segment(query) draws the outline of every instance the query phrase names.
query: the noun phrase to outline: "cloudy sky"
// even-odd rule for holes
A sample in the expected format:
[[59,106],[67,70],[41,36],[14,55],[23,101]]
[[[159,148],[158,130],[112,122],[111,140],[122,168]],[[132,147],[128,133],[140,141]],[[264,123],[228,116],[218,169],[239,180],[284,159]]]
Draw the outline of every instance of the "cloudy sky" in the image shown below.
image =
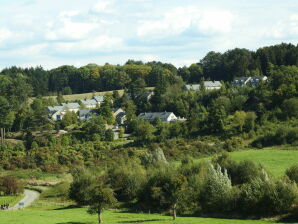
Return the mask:
[[41,65],[48,69],[65,64],[79,66],[91,63],[103,64],[107,62],[114,64],[123,64],[129,59],[148,61],[155,60],[172,63],[177,66],[188,65],[201,59],[208,51],[218,51],[222,52],[237,47],[254,50],[262,46],[285,42],[298,43],[298,0],[292,0],[188,0],[0,0],[0,69],[13,65],[22,66],[34,66]]

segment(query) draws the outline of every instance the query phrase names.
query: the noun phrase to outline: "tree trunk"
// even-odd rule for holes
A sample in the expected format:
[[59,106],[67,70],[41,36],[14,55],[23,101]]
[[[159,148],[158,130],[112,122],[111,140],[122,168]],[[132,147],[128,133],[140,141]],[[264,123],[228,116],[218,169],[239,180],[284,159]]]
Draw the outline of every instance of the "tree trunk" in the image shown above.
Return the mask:
[[99,208],[98,213],[98,222],[99,224],[103,223],[103,221],[101,215],[101,211]]
[[173,220],[176,220],[176,204],[174,204],[173,207]]

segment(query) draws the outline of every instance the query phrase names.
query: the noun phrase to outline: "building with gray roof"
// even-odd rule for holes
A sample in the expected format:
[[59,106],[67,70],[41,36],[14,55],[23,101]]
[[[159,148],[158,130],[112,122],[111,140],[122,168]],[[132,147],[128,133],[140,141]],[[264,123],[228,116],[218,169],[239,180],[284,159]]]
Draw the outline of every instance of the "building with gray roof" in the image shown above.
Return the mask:
[[[203,84],[206,90],[217,90],[221,88],[222,87],[222,83],[221,85],[220,81],[204,81]],[[200,91],[201,85],[199,84],[188,84],[187,86],[186,84],[184,88],[185,90]]]
[[62,103],[63,108],[64,110],[68,110],[72,112],[78,112],[78,111],[80,107],[81,106],[77,103]]
[[82,106],[83,105],[88,109],[94,109],[98,106],[101,105],[94,99],[88,99],[84,100],[80,100],[79,102]]
[[103,103],[104,99],[104,96],[94,96],[93,99],[96,100],[99,104]]
[[95,109],[81,109],[83,110],[79,110],[78,115],[80,120],[83,121],[87,121],[94,115],[99,115],[99,111]]
[[154,120],[159,119],[164,122],[168,122],[177,121],[178,119],[173,112],[146,112],[138,115],[138,117],[148,121],[151,122],[156,121]]

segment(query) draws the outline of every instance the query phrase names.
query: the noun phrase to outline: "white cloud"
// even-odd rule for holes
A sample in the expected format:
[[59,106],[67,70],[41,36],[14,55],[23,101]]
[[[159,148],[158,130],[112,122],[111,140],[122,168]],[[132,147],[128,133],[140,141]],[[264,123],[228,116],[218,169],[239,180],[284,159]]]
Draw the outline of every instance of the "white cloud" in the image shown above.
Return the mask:
[[109,1],[102,0],[98,2],[97,3],[92,9],[91,8],[92,12],[99,13],[104,13],[108,14],[109,13],[113,13],[114,11],[112,7],[113,7],[112,3]]
[[139,36],[154,35],[162,37],[167,36],[180,34],[188,29],[194,28],[197,32],[208,35],[208,34],[225,33],[230,32],[232,28],[233,20],[233,14],[225,10],[212,10],[208,9],[204,10],[198,7],[194,6],[189,6],[185,7],[178,7],[173,9],[169,12],[165,13],[161,19],[151,20],[141,22],[138,28],[138,32],[137,32]]
[[93,22],[76,22],[72,21],[72,17],[73,17],[79,14],[79,12],[77,11],[63,11],[65,12],[61,12],[58,21],[55,22],[57,23],[49,22],[47,25],[48,29],[46,33],[45,34],[45,38],[52,41],[63,40],[69,41],[70,40],[80,40],[86,37],[87,37],[89,33],[97,28],[98,28],[98,24],[97,24]]
[[75,42],[63,42],[57,43],[53,45],[55,51],[60,53],[58,54],[66,54],[79,53],[77,54],[83,53],[83,54],[87,52],[104,52],[111,51],[117,49],[119,49],[122,45],[122,39],[115,37],[108,36],[104,35],[100,36],[98,36],[90,38],[85,39],[81,41]]
[[0,28],[0,44],[3,40],[4,41],[8,39],[12,36],[12,32],[9,30],[4,28]]
[[298,43],[298,27],[297,0],[275,1],[273,5],[269,0],[261,1],[253,0],[242,3],[245,1],[221,0],[206,1],[202,0],[124,0],[86,0],[82,1],[66,0],[35,0],[34,4],[26,5],[7,0],[5,4],[0,0],[0,68],[12,65],[45,65],[47,68],[64,64],[80,64],[92,62],[99,63],[120,63],[132,58],[146,61],[155,60],[160,60],[173,63],[180,66],[198,61],[209,51],[213,50],[222,52],[237,47],[246,48],[254,50],[258,47],[285,42]]
[[11,51],[9,51],[8,56],[9,57],[24,57],[28,58],[31,57],[36,59],[36,58],[40,56],[42,50],[44,50],[47,46],[48,45],[44,43],[42,44],[36,44],[24,47],[19,49],[15,49]]

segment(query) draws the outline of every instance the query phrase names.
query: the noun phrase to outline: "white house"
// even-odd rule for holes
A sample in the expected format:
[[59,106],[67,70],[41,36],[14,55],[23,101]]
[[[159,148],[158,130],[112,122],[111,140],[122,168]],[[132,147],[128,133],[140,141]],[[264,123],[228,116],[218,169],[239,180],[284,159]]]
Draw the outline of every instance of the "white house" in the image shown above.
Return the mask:
[[170,123],[171,122],[179,120],[173,112],[146,112],[138,115],[138,117],[148,121],[151,122],[152,122],[157,119],[160,119],[161,121]]

